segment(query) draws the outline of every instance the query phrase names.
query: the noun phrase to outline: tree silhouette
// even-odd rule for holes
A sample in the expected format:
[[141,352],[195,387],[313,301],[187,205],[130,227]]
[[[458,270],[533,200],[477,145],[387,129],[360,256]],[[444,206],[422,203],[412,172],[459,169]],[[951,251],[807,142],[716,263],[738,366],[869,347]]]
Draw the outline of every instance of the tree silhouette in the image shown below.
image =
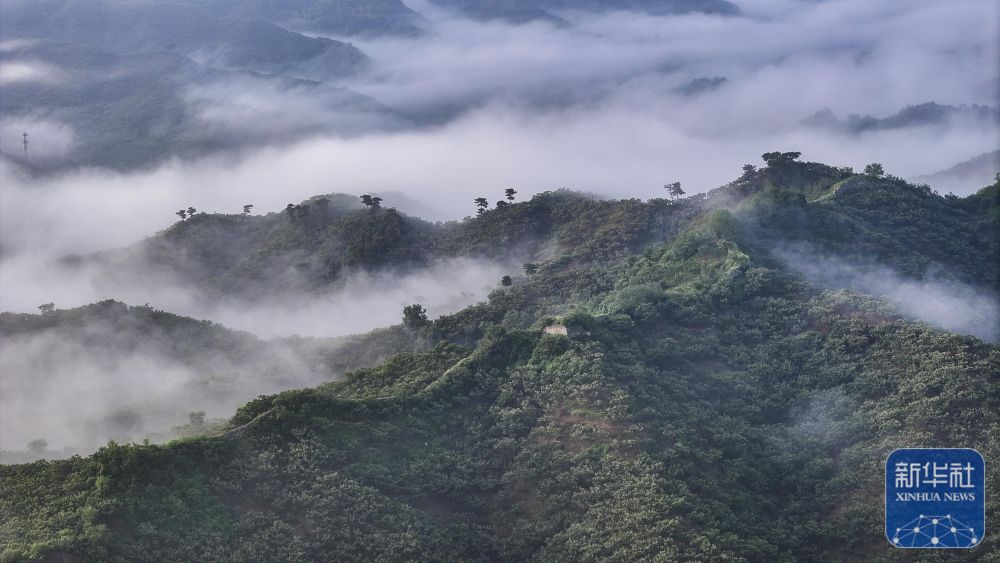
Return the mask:
[[531,263],[526,263],[523,267],[524,273],[528,276],[532,276],[537,273],[539,269],[538,265]]
[[403,325],[414,330],[425,326],[430,323],[427,318],[426,311],[420,304],[414,304],[403,307]]
[[37,307],[41,314],[46,315],[52,313],[55,309],[54,303],[50,302],[41,305]]
[[779,168],[790,164],[801,156],[801,152],[791,151],[793,152],[770,152],[762,154],[762,159],[766,162],[769,167]]
[[196,210],[194,207],[190,207],[187,209],[187,213],[189,217],[193,216],[196,214]]
[[196,426],[200,426],[205,423],[205,419],[206,413],[203,411],[194,411],[189,414],[189,421],[191,425]]
[[501,280],[501,285],[507,287],[512,285],[513,281],[512,277],[508,275],[504,275]]
[[513,188],[509,188],[505,189],[505,196],[508,201],[513,202],[515,199],[516,190]]
[[510,205],[507,201],[501,200],[500,200],[496,202],[496,206],[494,206],[498,209],[504,208]]
[[371,204],[373,209],[379,209],[381,206],[382,198],[377,196],[373,196],[372,198],[371,196]]
[[674,200],[684,195],[685,193],[681,187],[680,182],[675,182],[673,183],[664,185],[664,189],[666,189],[668,193],[671,200]]
[[869,163],[864,169],[864,174],[872,177],[879,178],[884,175],[884,169],[882,163]]
[[362,202],[366,207],[371,208],[372,206],[372,196],[368,194],[360,195],[360,200],[361,198]]
[[251,211],[254,206],[253,204],[247,204],[243,206],[243,213],[244,215],[248,215],[252,212]]
[[477,207],[477,215],[483,215],[489,207],[488,199],[481,197],[473,199]]
[[290,203],[286,206],[285,211],[286,213],[291,220],[297,220],[307,215],[309,212],[310,205],[306,204],[297,205]]
[[183,220],[187,218],[187,214],[186,210],[182,209],[174,213],[177,215]]

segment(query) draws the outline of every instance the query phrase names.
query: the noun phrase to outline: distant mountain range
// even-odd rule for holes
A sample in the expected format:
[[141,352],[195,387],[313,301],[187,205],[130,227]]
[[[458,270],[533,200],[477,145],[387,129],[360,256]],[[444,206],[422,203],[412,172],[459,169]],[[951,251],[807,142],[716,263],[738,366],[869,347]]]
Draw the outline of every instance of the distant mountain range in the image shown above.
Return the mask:
[[[390,123],[398,117],[363,96],[336,87],[335,83],[367,69],[371,61],[357,47],[341,41],[304,35],[272,23],[292,13],[284,3],[168,2],[157,0],[1,0],[4,45],[0,63],[20,65],[35,72],[26,79],[6,82],[0,105],[0,120],[6,128],[45,130],[36,120],[53,119],[73,133],[64,151],[38,150],[50,139],[34,136],[36,150],[25,159],[12,146],[12,137],[4,137],[5,156],[21,163],[27,170],[56,170],[77,165],[93,165],[130,170],[178,156],[187,157],[288,139],[333,127],[343,133],[352,132],[351,122]],[[275,119],[282,126],[258,133],[240,124],[238,116],[225,123],[202,114],[212,101],[201,94],[221,89],[248,90],[277,97],[307,95],[323,113],[309,117]],[[359,10],[345,10],[364,20]],[[338,115],[351,115],[338,121]]]
[[[154,42],[159,35],[169,42],[170,33],[177,33],[177,42],[202,40],[204,32],[218,31],[226,28],[217,22],[229,20],[243,20],[267,22],[275,26],[337,35],[392,34],[415,34],[420,32],[415,25],[421,17],[398,0],[182,0],[172,2],[162,0],[3,0],[0,4],[7,26],[17,25],[17,35],[28,35],[41,32],[46,37],[56,32],[69,36],[87,36],[104,28],[103,40],[119,42],[114,33],[125,27],[126,39],[140,39],[143,31],[150,31]],[[146,22],[163,24],[152,29],[143,28]]]
[[[52,141],[39,134],[33,120],[52,116],[74,133],[67,151],[32,150],[28,159],[20,159],[21,153],[6,144],[7,155],[29,169],[52,170],[78,165],[95,165],[118,169],[130,169],[160,162],[175,156],[193,157],[224,149],[236,149],[326,129],[336,107],[356,121],[368,116],[388,123],[395,118],[388,109],[359,94],[319,82],[250,70],[270,66],[259,62],[246,61],[246,68],[221,68],[196,62],[190,56],[169,50],[109,49],[94,44],[41,39],[14,46],[0,54],[0,62],[26,60],[50,70],[51,75],[39,80],[6,83],[0,105],[0,118],[8,128],[18,125],[28,131],[38,148]],[[213,88],[233,89],[252,88],[278,96],[311,96],[331,115],[316,115],[309,121],[285,120],[282,128],[257,133],[238,123],[215,123],[202,114],[203,107],[212,107],[211,100],[202,100],[200,92],[211,92]],[[290,64],[286,69],[294,76],[296,67],[306,74],[313,73],[315,63],[323,67],[319,75],[350,73],[364,66],[366,58],[356,49],[347,46],[348,51],[328,60],[329,53]]]
[[953,192],[959,194],[969,193],[994,180],[995,175],[1000,172],[1000,150],[985,153],[946,169],[913,178],[913,182],[925,183],[942,192]]
[[[405,116],[336,85],[371,68],[368,56],[352,44],[303,32],[341,36],[420,35],[424,19],[398,0],[251,0],[0,0],[0,37],[4,42],[0,63],[24,69],[23,74],[5,82],[0,105],[0,127],[29,133],[32,150],[25,159],[17,135],[5,135],[0,142],[4,158],[14,160],[29,172],[54,171],[82,165],[127,170],[153,165],[175,157],[190,157],[284,141],[318,133],[347,134],[403,126],[420,119],[437,120],[437,116]],[[598,1],[496,2],[458,2],[447,0],[441,4],[475,18],[494,17],[511,20],[555,18],[546,11],[632,9],[655,13],[675,13],[691,11],[732,12],[731,5],[723,1],[645,0],[615,5]],[[235,91],[250,91],[276,100],[267,108],[274,112],[269,130],[254,129],[254,121],[225,109]],[[690,84],[686,92],[717,87],[716,81]],[[300,115],[282,113],[283,107],[294,113],[299,106],[317,107]]]
[[459,10],[464,15],[481,20],[499,19],[516,23],[522,23],[535,20],[548,21],[558,24],[564,22],[558,15],[565,11],[602,12],[621,10],[633,11],[655,15],[668,15],[697,12],[732,15],[739,12],[736,5],[726,0],[626,0],[622,1],[592,0],[436,0],[435,3]]
[[399,0],[186,0],[191,4],[203,6],[215,13],[229,17],[250,17],[264,19],[291,29],[337,35],[417,35],[423,32],[419,25],[423,18]]
[[264,19],[220,15],[206,8],[188,4],[146,0],[48,0],[36,1],[3,0],[4,39],[38,39],[85,44],[113,53],[168,52],[216,62],[218,66],[267,72],[289,72],[299,65],[309,64],[332,77],[355,71],[364,65],[366,58],[358,49],[345,43],[328,39],[309,37],[280,27]]
[[932,102],[908,106],[889,116],[881,118],[868,115],[863,116],[852,114],[843,119],[838,118],[830,109],[824,109],[804,120],[803,125],[826,128],[853,134],[858,134],[873,131],[886,130],[922,126],[945,126],[952,120],[964,120],[971,124],[981,126],[1000,123],[1000,107],[983,106],[974,104],[961,106],[945,105]]

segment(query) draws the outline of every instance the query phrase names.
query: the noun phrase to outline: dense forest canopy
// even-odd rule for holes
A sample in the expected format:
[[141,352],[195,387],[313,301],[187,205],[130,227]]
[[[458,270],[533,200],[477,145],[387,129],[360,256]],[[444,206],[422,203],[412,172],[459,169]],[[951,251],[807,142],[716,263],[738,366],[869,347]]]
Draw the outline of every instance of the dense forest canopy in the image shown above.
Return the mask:
[[[852,286],[854,278],[884,275],[926,288],[974,291],[997,300],[1000,182],[965,198],[945,197],[871,167],[866,174],[799,159],[798,152],[771,152],[763,166],[747,165],[739,179],[707,194],[649,200],[600,200],[561,190],[494,207],[460,222],[433,224],[406,216],[385,201],[378,207],[308,203],[309,212],[250,217],[196,214],[116,257],[120,264],[153,256],[195,287],[225,287],[291,255],[326,261],[323,269],[305,269],[311,290],[336,282],[342,268],[419,268],[429,260],[450,256],[502,257],[518,263],[481,303],[435,319],[408,305],[404,325],[329,347],[320,341],[311,350],[331,379],[314,387],[261,396],[240,407],[231,418],[166,444],[109,443],[91,456],[0,467],[0,543],[4,560],[487,560],[626,561],[653,560],[897,560],[882,534],[882,464],[889,451],[904,446],[974,447],[989,460],[1000,454],[997,389],[1000,359],[996,330],[971,336],[939,328],[943,320]],[[269,361],[270,347],[238,333],[153,311],[104,304],[90,308],[1,317],[4,337],[57,328],[70,335],[73,324],[111,313],[157,325],[164,349],[252,347],[254,363]],[[824,276],[805,266],[823,259],[851,265],[848,277]],[[231,255],[215,241],[235,233],[246,244]],[[988,558],[996,549],[990,534],[967,558]],[[188,256],[198,266],[185,269],[170,256]],[[998,483],[997,464],[987,464],[988,483]],[[997,519],[997,503],[989,498],[987,520]],[[127,342],[101,342],[110,352]],[[373,349],[396,353],[384,362]]]

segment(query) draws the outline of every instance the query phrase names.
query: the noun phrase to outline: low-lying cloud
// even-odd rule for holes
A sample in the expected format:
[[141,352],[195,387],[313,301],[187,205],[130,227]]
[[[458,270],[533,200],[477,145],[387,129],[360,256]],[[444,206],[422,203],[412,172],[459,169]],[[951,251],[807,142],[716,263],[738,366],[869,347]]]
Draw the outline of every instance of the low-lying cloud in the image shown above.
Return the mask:
[[141,271],[109,277],[104,265],[70,266],[58,262],[21,255],[5,262],[0,274],[0,284],[7,289],[0,296],[0,308],[9,311],[34,312],[37,306],[51,302],[63,309],[114,298],[132,304],[146,304],[174,313],[212,321],[264,337],[293,336],[335,337],[361,333],[401,323],[403,306],[418,302],[427,309],[430,318],[452,313],[485,299],[489,292],[496,289],[503,275],[517,273],[521,266],[471,258],[448,259],[404,272],[354,272],[329,289],[308,292],[290,291],[276,287],[269,296],[250,298],[211,296],[166,275],[148,275],[144,284]]
[[[110,440],[135,441],[148,436],[169,437],[170,428],[188,423],[190,412],[202,411],[208,419],[230,416],[235,408],[261,394],[318,384],[341,375],[327,369],[289,341],[249,341],[213,350],[201,349],[202,343],[163,332],[169,325],[118,324],[97,313],[88,318],[84,327],[64,326],[6,334],[0,344],[0,361],[4,376],[0,380],[0,464],[7,458],[24,459],[81,452],[86,453]],[[25,452],[27,444],[36,439],[45,440],[50,451]],[[335,342],[325,345],[334,351]]]
[[[76,135],[74,130],[63,122],[55,120],[26,115],[0,116],[0,130],[3,134],[0,138],[0,152],[17,154],[23,152],[23,140],[22,133],[29,132],[29,149],[33,154],[38,153],[37,163],[43,165],[63,158],[70,154],[76,144]],[[6,195],[5,191],[0,191],[0,199]]]
[[895,305],[902,314],[950,331],[972,335],[991,342],[1000,341],[1000,296],[985,288],[978,288],[940,276],[936,278],[930,275],[924,280],[915,280],[897,273],[891,268],[860,259],[851,260],[841,257],[822,254],[806,246],[797,245],[773,248],[774,255],[810,280],[831,288],[848,288],[885,299]]
[[506,274],[516,273],[519,267],[480,260],[461,258],[448,260],[404,274],[384,273],[360,273],[348,277],[341,288],[318,295],[295,295],[262,302],[206,305],[194,303],[185,308],[195,315],[201,314],[230,327],[246,330],[265,336],[291,335],[314,336],[344,336],[401,323],[403,307],[415,303],[423,305],[431,319],[458,311],[470,305],[484,300],[489,293],[497,288],[500,278]]
[[28,82],[53,83],[58,81],[58,71],[54,68],[44,63],[36,61],[20,60],[22,61],[0,61],[0,86]]

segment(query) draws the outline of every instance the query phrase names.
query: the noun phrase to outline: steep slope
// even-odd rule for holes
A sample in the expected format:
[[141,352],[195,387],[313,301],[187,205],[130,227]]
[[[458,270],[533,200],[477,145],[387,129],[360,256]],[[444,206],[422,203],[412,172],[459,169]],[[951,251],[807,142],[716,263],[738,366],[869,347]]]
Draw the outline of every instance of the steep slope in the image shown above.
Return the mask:
[[[992,286],[990,267],[961,266],[962,256],[948,257],[945,240],[891,220],[945,206],[937,229],[965,236],[958,224],[969,224],[986,238],[997,222],[997,185],[972,198],[948,200],[892,179],[867,179],[852,198],[852,172],[783,157],[708,196],[672,202],[593,202],[569,197],[553,208],[576,208],[579,230],[541,229],[562,242],[536,273],[492,294],[487,302],[435,321],[419,331],[436,346],[314,388],[259,398],[240,409],[221,434],[160,446],[110,445],[89,458],[0,467],[0,539],[9,561],[37,557],[104,560],[557,560],[892,560],[898,557],[882,536],[882,463],[891,449],[911,445],[975,447],[990,460],[1000,454],[999,347],[903,318],[889,304],[847,291],[824,291],[790,270],[770,246],[780,235],[833,252],[849,245],[884,266],[928,252],[928,260],[955,268],[954,277]],[[526,202],[468,221],[485,231],[508,232],[505,214],[534,208]],[[995,540],[988,535],[971,559],[995,552]],[[996,248],[986,243],[978,260],[991,259]],[[997,504],[990,500],[987,519],[997,518]],[[992,484],[1000,475],[988,464]]]
[[1000,291],[1000,243],[998,239],[1000,184],[989,186],[963,200],[954,196],[943,197],[924,186],[912,185],[897,177],[876,177],[829,169],[825,173],[837,173],[842,179],[825,188],[838,175],[829,175],[814,188],[793,187],[790,183],[803,175],[815,174],[809,168],[815,164],[792,162],[786,170],[781,166],[748,173],[730,187],[735,191],[755,190],[754,186],[763,186],[740,204],[741,218],[762,242],[771,247],[786,243],[802,243],[820,252],[849,259],[883,264],[907,276],[922,279],[937,276]]

